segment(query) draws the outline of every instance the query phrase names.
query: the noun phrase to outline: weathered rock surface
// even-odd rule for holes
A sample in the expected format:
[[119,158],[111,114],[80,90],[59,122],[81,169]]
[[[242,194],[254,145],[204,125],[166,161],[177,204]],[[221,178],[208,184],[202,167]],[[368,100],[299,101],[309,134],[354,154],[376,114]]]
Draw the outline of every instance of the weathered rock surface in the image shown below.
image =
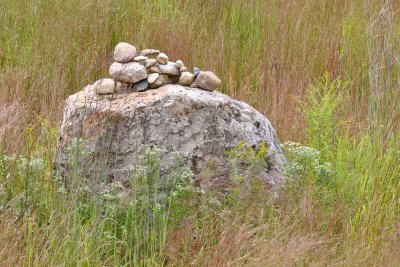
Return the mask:
[[265,142],[269,148],[271,160],[270,168],[265,171],[265,180],[273,187],[279,185],[283,178],[282,174],[284,158],[275,131],[268,119],[244,102],[237,101],[217,91],[209,92],[198,89],[176,85],[165,85],[157,89],[143,92],[120,91],[112,95],[99,95],[85,88],[67,99],[65,105],[56,160],[56,165],[64,174],[69,172],[68,149],[75,138],[82,140],[85,153],[79,161],[82,168],[78,176],[95,184],[112,182],[116,180],[128,185],[131,178],[131,169],[141,163],[139,158],[145,146],[154,146],[168,151],[161,159],[161,173],[170,173],[173,162],[173,152],[180,152],[183,156],[183,163],[190,168],[196,175],[210,165],[215,172],[210,183],[221,184],[221,180],[226,179],[227,165],[224,159],[226,150],[234,147],[243,141],[250,147],[255,147]]
[[132,84],[147,78],[147,73],[145,67],[141,64],[137,62],[123,63],[114,62],[110,67],[109,70],[110,76],[115,80],[122,83],[128,83]]
[[132,61],[136,55],[136,48],[130,44],[123,42],[122,42],[118,44],[117,45],[114,50],[114,59],[116,62],[125,63]]

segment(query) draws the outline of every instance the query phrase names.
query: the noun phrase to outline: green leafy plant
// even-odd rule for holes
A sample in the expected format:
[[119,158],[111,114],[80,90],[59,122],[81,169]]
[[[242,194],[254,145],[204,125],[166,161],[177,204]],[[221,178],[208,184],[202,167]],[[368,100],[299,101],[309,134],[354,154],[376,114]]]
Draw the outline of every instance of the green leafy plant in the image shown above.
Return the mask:
[[265,143],[261,143],[258,148],[252,148],[246,145],[246,143],[242,140],[239,144],[232,149],[226,151],[226,156],[227,154],[230,170],[231,180],[234,185],[238,185],[244,182],[244,175],[254,178],[260,176],[264,172],[268,170],[270,162],[267,145]]
[[308,146],[304,146],[299,143],[291,142],[285,142],[282,146],[288,157],[289,161],[285,169],[290,178],[299,180],[304,179],[311,174],[313,178],[313,183],[321,185],[328,185],[331,181],[333,174],[333,167],[331,163],[322,160],[320,151],[314,148]]
[[301,105],[301,110],[307,122],[307,135],[311,146],[319,150],[321,154],[320,157],[325,160],[327,160],[331,152],[335,148],[336,138],[339,135],[344,122],[337,119],[340,106],[345,102],[347,92],[346,90],[348,82],[337,79],[333,79],[329,73],[325,72],[321,79],[317,80],[308,90],[304,101],[299,101]]

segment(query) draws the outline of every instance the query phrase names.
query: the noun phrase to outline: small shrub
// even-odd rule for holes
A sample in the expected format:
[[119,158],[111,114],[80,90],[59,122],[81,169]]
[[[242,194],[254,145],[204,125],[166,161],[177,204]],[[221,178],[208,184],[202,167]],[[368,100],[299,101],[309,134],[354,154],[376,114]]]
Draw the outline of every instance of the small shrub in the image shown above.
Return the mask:
[[299,180],[303,179],[307,177],[307,175],[311,175],[313,179],[312,183],[316,185],[328,185],[333,174],[333,167],[331,163],[324,161],[321,157],[321,152],[314,148],[308,146],[304,146],[299,143],[292,142],[288,141],[290,142],[285,142],[282,146],[288,157],[289,161],[285,168],[290,180],[290,178]]
[[301,106],[301,110],[307,122],[307,136],[310,141],[310,145],[320,151],[320,156],[323,160],[327,160],[332,151],[334,151],[337,136],[339,136],[343,122],[337,119],[339,108],[340,106],[346,98],[346,90],[347,83],[337,79],[333,79],[327,71],[325,73],[320,80],[319,80],[307,90],[305,101],[300,101]]
[[255,149],[250,147],[246,145],[244,141],[241,141],[237,146],[230,150],[226,152],[230,169],[230,178],[232,185],[239,185],[243,183],[247,179],[252,179],[262,176],[263,172],[266,172],[269,168],[270,160],[268,152],[268,146],[264,143],[260,144],[259,148]]

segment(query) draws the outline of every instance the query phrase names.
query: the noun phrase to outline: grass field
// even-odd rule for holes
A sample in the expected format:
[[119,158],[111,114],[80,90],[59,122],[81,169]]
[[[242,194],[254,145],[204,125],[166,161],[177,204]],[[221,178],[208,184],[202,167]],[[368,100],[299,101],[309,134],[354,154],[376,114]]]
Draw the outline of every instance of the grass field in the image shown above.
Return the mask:
[[[24,0],[0,2],[0,266],[237,266],[306,266],[311,265],[358,266],[400,266],[400,89],[400,2],[393,0],[280,0],[201,0],[197,1],[81,0]],[[173,60],[181,59],[191,67],[197,66],[214,71],[223,81],[221,91],[232,97],[248,102],[272,121],[282,142],[293,141],[301,144],[288,143],[285,149],[291,162],[288,184],[278,198],[267,196],[256,186],[248,190],[239,186],[226,195],[215,193],[199,193],[190,182],[190,172],[178,168],[174,193],[160,206],[149,192],[143,196],[136,194],[133,203],[121,203],[111,191],[97,202],[84,187],[71,194],[64,193],[52,171],[58,126],[62,113],[63,101],[69,95],[100,78],[107,76],[114,46],[121,41],[132,43],[139,49],[150,47],[162,50]],[[157,165],[157,156],[149,152],[151,169]],[[142,173],[137,182],[149,177],[150,173]]]

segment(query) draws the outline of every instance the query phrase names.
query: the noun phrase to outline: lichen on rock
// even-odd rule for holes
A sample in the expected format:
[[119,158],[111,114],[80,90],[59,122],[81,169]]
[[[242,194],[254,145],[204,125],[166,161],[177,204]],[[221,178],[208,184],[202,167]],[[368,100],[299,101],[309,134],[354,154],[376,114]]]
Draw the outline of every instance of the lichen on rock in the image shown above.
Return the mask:
[[276,133],[268,119],[244,102],[237,101],[217,91],[210,92],[195,88],[169,84],[154,90],[148,90],[143,92],[121,91],[111,95],[98,95],[92,90],[85,89],[71,96],[66,100],[60,132],[60,141],[57,149],[56,166],[64,175],[71,171],[68,162],[68,148],[74,139],[84,140],[84,146],[88,154],[78,161],[81,167],[79,177],[87,181],[106,184],[112,181],[119,181],[125,185],[129,185],[132,168],[141,164],[140,156],[145,146],[159,147],[167,152],[161,159],[161,173],[167,174],[172,171],[173,162],[172,153],[177,152],[182,154],[183,164],[191,169],[196,175],[212,165],[215,172],[212,180],[217,181],[225,178],[227,172],[226,151],[243,142],[250,147],[256,147],[265,142],[270,152],[271,168],[265,171],[265,180],[273,187],[279,186],[283,179],[282,171],[284,159]]

